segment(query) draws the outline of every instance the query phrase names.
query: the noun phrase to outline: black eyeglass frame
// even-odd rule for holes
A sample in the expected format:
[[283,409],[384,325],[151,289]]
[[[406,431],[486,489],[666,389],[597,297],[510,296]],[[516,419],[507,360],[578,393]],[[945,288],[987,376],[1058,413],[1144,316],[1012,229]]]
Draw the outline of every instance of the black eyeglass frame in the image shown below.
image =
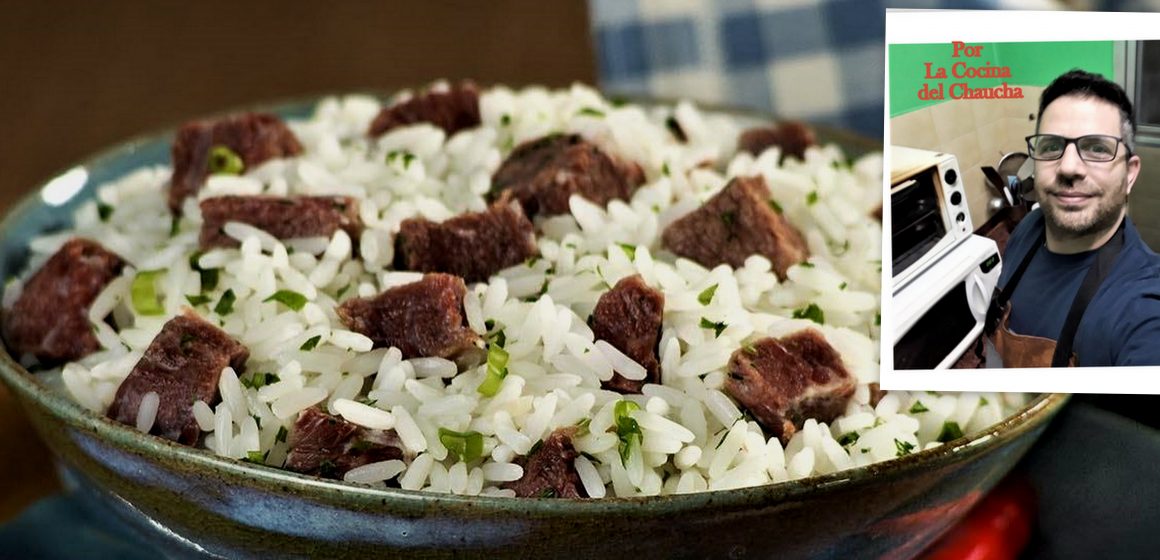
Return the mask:
[[[1028,148],[1028,155],[1032,160],[1039,161],[1056,161],[1062,158],[1067,149],[1068,145],[1075,144],[1077,154],[1082,161],[1089,163],[1108,163],[1116,160],[1119,146],[1124,145],[1127,154],[1126,158],[1129,159],[1134,155],[1132,150],[1125,144],[1122,138],[1109,135],[1097,134],[1091,134],[1073,138],[1066,137],[1054,134],[1034,134],[1024,138]],[[1109,159],[1105,160],[1089,160],[1083,156],[1083,152],[1079,149],[1078,141],[1092,137],[1105,138],[1112,139],[1116,141],[1115,149]],[[1065,142],[1063,148],[1057,157],[1051,158],[1037,157],[1035,154],[1035,149],[1031,139],[1038,137],[1049,137],[1060,138]]]

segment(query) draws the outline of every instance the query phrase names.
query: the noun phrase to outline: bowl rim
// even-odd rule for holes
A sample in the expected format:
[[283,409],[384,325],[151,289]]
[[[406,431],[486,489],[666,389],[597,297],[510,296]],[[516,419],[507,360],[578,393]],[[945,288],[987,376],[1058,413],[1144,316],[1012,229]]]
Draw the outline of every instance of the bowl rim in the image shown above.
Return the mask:
[[[376,488],[306,475],[273,467],[221,457],[208,450],[186,446],[157,436],[149,435],[89,410],[64,393],[47,386],[14,359],[0,342],[0,379],[15,392],[22,407],[35,406],[38,411],[72,428],[128,452],[205,469],[272,492],[298,494],[336,503],[360,503],[369,508],[403,507],[415,510],[442,505],[469,504],[476,512],[542,516],[604,514],[648,516],[709,508],[730,509],[778,503],[861,484],[883,482],[915,468],[935,469],[997,450],[1004,443],[1044,425],[1068,402],[1069,394],[1040,394],[1011,415],[982,431],[936,447],[890,460],[818,476],[750,487],[661,496],[571,499],[464,496],[395,488]],[[178,127],[167,126],[129,138],[84,158],[51,177],[56,178],[75,168],[97,168],[131,160],[140,148],[169,142]],[[209,119],[242,111],[264,111],[284,115],[311,109],[319,102],[330,97],[362,94],[388,100],[391,94],[372,91],[353,91],[286,98],[263,103],[249,103],[189,120]],[[42,204],[40,192],[53,178],[49,178],[18,200],[0,218],[0,237],[14,230],[17,220]],[[882,148],[882,144],[848,131],[815,125],[823,141],[838,142],[846,152],[848,142],[865,151]],[[777,118],[757,110],[698,103],[700,110],[727,114],[764,122],[777,122]],[[628,96],[628,102],[650,106],[674,106],[673,100]],[[90,199],[99,185],[86,185],[88,194],[69,200]]]

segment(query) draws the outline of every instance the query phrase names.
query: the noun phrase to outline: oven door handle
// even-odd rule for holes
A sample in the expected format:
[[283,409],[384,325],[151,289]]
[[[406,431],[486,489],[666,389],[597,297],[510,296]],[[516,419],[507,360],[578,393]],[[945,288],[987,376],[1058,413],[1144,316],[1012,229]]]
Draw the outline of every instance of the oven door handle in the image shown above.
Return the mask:
[[968,283],[968,292],[967,297],[970,308],[976,319],[985,317],[990,303],[989,296],[982,279],[978,274],[971,274],[971,283]]

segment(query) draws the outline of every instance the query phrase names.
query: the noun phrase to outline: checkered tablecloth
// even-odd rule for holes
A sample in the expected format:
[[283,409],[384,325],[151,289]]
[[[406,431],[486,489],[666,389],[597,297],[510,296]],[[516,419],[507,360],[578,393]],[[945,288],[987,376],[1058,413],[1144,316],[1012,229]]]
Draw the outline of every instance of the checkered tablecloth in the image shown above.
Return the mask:
[[881,138],[883,130],[884,29],[886,8],[945,9],[1049,9],[1078,5],[1099,9],[1146,9],[1160,0],[589,0],[602,89],[610,93],[678,98],[765,110],[776,115],[849,128],[871,137]]

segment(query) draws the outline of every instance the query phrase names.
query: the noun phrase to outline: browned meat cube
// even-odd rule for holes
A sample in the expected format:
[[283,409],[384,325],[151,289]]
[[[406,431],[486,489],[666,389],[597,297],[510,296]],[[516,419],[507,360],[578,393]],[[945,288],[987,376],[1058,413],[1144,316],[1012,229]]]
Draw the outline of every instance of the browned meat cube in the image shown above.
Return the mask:
[[399,269],[426,272],[442,272],[461,276],[467,283],[485,281],[498,271],[520,263],[537,254],[532,225],[518,204],[506,204],[498,203],[483,212],[462,214],[439,224],[419,217],[402,221],[396,244],[396,265]]
[[839,355],[817,330],[807,329],[779,339],[766,338],[735,352],[729,361],[729,374],[725,384],[725,391],[752,414],[761,425],[786,444],[808,417],[821,422],[830,422],[843,413],[855,390],[855,380],[846,370]]
[[312,407],[301,412],[289,437],[289,450],[284,467],[289,470],[340,480],[347,471],[367,464],[395,459],[403,460],[405,456],[402,443],[394,430],[378,430],[362,427],[336,416],[328,414],[317,407]]
[[18,358],[24,354],[31,354],[44,364],[52,364],[79,359],[99,349],[100,345],[88,320],[89,307],[100,293],[122,270],[124,263],[120,257],[93,241],[77,238],[67,242],[26,282],[20,296],[3,315],[3,335],[11,353]]
[[358,209],[358,202],[354,198],[339,196],[310,196],[288,197],[262,196],[222,196],[203,200],[200,204],[203,220],[199,241],[201,248],[222,247],[237,247],[239,243],[224,233],[222,229],[226,222],[232,221],[245,223],[261,229],[279,239],[321,236],[329,237],[341,228],[357,241],[363,228]]
[[405,359],[420,357],[442,357],[462,363],[475,363],[484,356],[480,337],[466,326],[462,306],[467,287],[461,278],[446,273],[427,274],[419,281],[389,289],[372,298],[351,298],[335,308],[338,316],[347,327],[371,338],[376,347],[398,347]]
[[784,280],[786,270],[792,265],[806,260],[809,256],[806,244],[800,233],[770,206],[771,195],[762,177],[735,177],[718,193],[696,210],[670,224],[662,234],[662,241],[665,248],[680,256],[688,258],[710,268],[724,263],[739,269],[750,255],[759,254],[768,258],[779,278]]
[[640,275],[634,275],[621,280],[609,291],[600,297],[589,322],[595,337],[606,341],[646,368],[648,373],[645,380],[629,380],[617,373],[608,381],[602,383],[603,388],[622,393],[641,393],[644,383],[660,383],[660,366],[657,356],[657,347],[660,336],[664,301],[664,294],[646,285]]
[[816,134],[810,126],[798,121],[785,121],[776,126],[754,128],[746,130],[738,137],[738,150],[748,152],[756,156],[773,146],[778,146],[781,150],[783,161],[786,156],[792,156],[798,159],[804,159],[806,149],[817,142]]
[[577,430],[574,426],[556,429],[528,456],[516,460],[524,469],[523,477],[515,481],[504,483],[502,487],[514,490],[518,497],[582,498],[587,496],[579,476],[574,466],[574,461],[579,454],[572,445],[572,438]]
[[566,214],[570,211],[568,202],[571,195],[578,194],[602,207],[614,199],[628,200],[637,187],[645,181],[639,165],[618,161],[578,135],[568,135],[552,135],[524,143],[514,149],[493,176],[491,196],[503,201],[518,200],[529,216]]
[[295,135],[278,116],[261,113],[248,113],[213,121],[199,121],[188,123],[178,130],[172,149],[173,174],[170,185],[169,206],[173,214],[180,214],[182,204],[186,197],[195,195],[203,185],[212,168],[229,167],[229,162],[211,161],[214,157],[221,158],[221,154],[214,154],[214,147],[224,147],[241,159],[242,171],[247,170],[271,159],[295,156],[302,152],[302,147]]
[[240,374],[243,370],[250,351],[222,330],[191,313],[172,318],[166,323],[121,385],[107,414],[112,419],[130,425],[135,425],[141,400],[149,392],[156,392],[161,400],[151,433],[191,446],[197,442],[200,430],[192,412],[193,403],[199,400],[212,405],[218,400],[218,386],[221,371],[229,365]]
[[373,137],[379,136],[394,128],[424,122],[430,123],[442,129],[450,136],[461,130],[475,127],[481,124],[479,105],[479,90],[475,83],[470,81],[463,81],[451,86],[448,91],[429,91],[415,96],[408,100],[381,110],[369,127],[368,134]]

